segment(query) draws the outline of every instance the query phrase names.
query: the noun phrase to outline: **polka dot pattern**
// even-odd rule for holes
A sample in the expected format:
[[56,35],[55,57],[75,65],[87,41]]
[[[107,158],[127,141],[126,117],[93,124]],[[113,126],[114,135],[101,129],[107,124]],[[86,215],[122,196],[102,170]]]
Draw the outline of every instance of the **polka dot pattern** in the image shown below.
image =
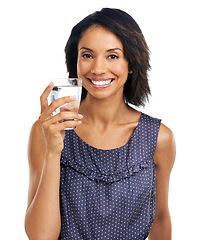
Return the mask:
[[106,240],[133,239],[142,240],[147,238],[155,215],[155,191],[156,187],[155,168],[153,157],[155,150],[158,133],[161,121],[142,113],[139,123],[133,134],[127,144],[118,148],[107,150],[98,149],[91,146],[86,143],[72,130],[66,131],[64,146],[61,157],[60,203],[61,213],[61,231],[59,239],[86,240]]

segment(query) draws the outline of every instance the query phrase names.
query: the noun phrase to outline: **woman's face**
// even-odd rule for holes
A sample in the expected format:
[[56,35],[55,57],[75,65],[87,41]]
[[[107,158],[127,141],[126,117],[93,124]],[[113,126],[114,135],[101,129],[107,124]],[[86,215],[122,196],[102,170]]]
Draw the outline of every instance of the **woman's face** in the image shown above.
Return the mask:
[[78,50],[77,73],[79,78],[82,78],[84,87],[87,91],[91,95],[96,98],[102,99],[113,95],[118,94],[123,98],[123,88],[128,76],[128,61],[124,58],[123,46],[120,40],[117,36],[107,29],[100,26],[94,25],[86,30],[83,35],[78,45]]

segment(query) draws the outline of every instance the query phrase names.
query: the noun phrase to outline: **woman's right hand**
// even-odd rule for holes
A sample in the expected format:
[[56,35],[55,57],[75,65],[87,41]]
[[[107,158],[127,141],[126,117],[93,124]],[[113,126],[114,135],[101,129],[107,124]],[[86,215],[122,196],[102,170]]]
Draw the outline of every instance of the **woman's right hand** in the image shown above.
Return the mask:
[[[57,154],[61,154],[61,152],[64,146],[63,142],[65,135],[65,128],[73,128],[81,124],[83,122],[79,121],[84,117],[76,112],[72,112],[68,110],[65,110],[65,108],[62,108],[62,111],[54,116],[52,114],[57,108],[75,100],[75,98],[70,97],[72,96],[64,97],[60,98],[54,101],[49,105],[48,104],[48,97],[50,93],[54,86],[54,83],[50,83],[49,85],[44,91],[40,98],[41,106],[41,114],[39,118],[39,121],[43,130],[44,135],[46,144],[46,152],[51,152]],[[70,121],[63,121],[65,120],[69,120]],[[72,119],[77,119],[75,120],[71,120]]]

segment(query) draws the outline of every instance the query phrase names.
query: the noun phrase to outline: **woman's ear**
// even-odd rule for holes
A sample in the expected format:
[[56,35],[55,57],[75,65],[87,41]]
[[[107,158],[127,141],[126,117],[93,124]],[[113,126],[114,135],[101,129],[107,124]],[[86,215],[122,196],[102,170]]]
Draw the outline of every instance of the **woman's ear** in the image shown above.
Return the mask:
[[132,65],[130,64],[129,63],[128,69],[128,73],[131,74],[133,73],[132,69]]

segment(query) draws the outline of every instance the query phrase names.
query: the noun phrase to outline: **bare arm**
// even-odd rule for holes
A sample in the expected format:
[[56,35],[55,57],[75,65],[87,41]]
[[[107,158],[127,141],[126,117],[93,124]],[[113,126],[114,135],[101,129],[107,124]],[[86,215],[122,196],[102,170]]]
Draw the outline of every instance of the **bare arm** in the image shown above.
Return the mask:
[[68,97],[55,100],[49,107],[47,103],[47,98],[54,85],[49,85],[41,96],[41,102],[42,112],[37,122],[33,126],[30,135],[28,154],[30,174],[29,190],[28,197],[28,205],[25,218],[25,230],[30,240],[38,240],[45,239],[49,240],[58,238],[60,232],[61,224],[60,214],[59,195],[60,171],[60,157],[63,146],[63,141],[66,127],[74,127],[80,123],[77,121],[71,121],[63,122],[64,119],[79,119],[78,114],[69,111],[63,112],[53,117],[51,114],[57,107],[71,101]]
[[45,143],[42,130],[38,120],[33,126],[30,136],[29,149],[29,158],[30,178],[28,198],[28,206],[25,219],[25,228],[29,239],[55,239],[59,236],[60,230],[60,221],[59,198],[59,180],[60,176],[59,167],[59,155],[54,155],[44,152]]
[[156,150],[154,156],[156,167],[156,208],[155,217],[149,236],[149,240],[171,240],[171,220],[168,205],[168,201],[169,181],[170,175],[175,159],[175,153],[176,151],[175,146],[175,142],[173,134],[171,130],[162,124],[161,124],[158,137]]

